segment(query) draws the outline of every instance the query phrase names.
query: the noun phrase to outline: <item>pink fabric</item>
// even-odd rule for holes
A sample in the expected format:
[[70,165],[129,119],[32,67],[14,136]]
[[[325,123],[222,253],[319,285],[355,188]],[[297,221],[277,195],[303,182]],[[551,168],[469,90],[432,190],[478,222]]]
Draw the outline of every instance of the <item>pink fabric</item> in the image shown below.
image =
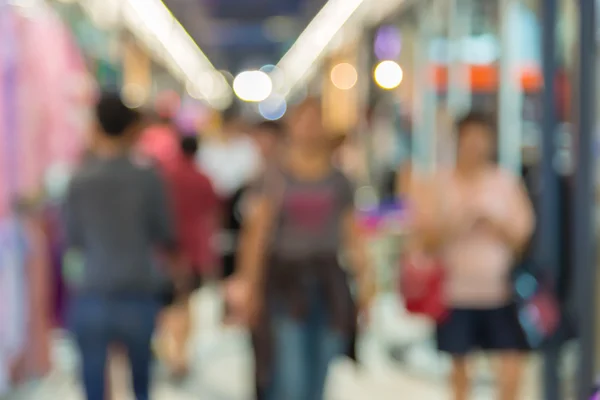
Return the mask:
[[41,222],[32,219],[25,224],[26,233],[29,241],[28,257],[26,266],[27,270],[27,293],[29,297],[27,303],[29,307],[27,311],[28,318],[27,337],[27,344],[14,366],[14,372],[18,381],[26,381],[31,378],[45,377],[51,370],[50,353],[50,347],[52,326],[51,321],[51,278],[49,260],[49,250],[46,243],[46,238],[41,226]]
[[510,273],[515,261],[514,251],[511,247],[496,236],[487,232],[475,231],[471,224],[472,218],[486,217],[498,222],[515,237],[524,242],[531,234],[534,222],[532,208],[526,195],[517,178],[499,169],[494,169],[485,173],[474,182],[461,181],[455,175],[448,175],[442,184],[443,190],[444,213],[448,224],[456,226],[457,234],[450,238],[443,252],[443,258],[448,269],[447,295],[451,305],[455,307],[493,307],[505,305],[510,301],[511,294],[510,281]]
[[72,165],[84,143],[88,128],[83,116],[91,109],[91,103],[82,92],[90,90],[84,83],[86,74],[84,62],[67,29],[55,14],[49,12],[29,18],[19,17],[19,47],[21,51],[19,55],[19,93],[17,101],[21,112],[19,116],[19,190],[23,193],[31,193],[39,190],[44,175],[48,167],[56,163]]
[[168,170],[177,163],[180,155],[179,143],[176,132],[167,125],[155,125],[146,129],[138,142],[138,149],[144,154],[154,159],[160,164],[162,168]]
[[449,306],[461,308],[486,308],[506,305],[511,300],[510,273],[515,261],[515,254],[510,245],[493,233],[475,228],[475,221],[480,218],[487,218],[503,225],[503,228],[520,241],[526,241],[533,230],[534,222],[532,207],[525,192],[517,178],[499,169],[491,169],[472,181],[458,178],[456,174],[448,172],[439,174],[428,189],[421,188],[417,213],[418,224],[434,226],[436,231],[443,232],[444,241],[442,245],[441,256],[447,271],[446,294]]

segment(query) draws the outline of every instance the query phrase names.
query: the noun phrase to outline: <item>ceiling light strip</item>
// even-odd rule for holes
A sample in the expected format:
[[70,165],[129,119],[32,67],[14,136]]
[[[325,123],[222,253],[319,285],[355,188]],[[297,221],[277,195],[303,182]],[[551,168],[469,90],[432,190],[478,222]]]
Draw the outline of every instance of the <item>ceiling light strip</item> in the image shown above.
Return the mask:
[[[120,13],[123,24],[146,48],[155,60],[160,61],[174,77],[182,82],[195,88],[198,95],[213,105],[223,104],[223,99],[231,98],[231,88],[223,75],[217,71],[207,57],[185,29],[173,15],[162,0],[123,0],[121,4]],[[77,0],[93,21],[98,19],[104,11],[103,6],[104,0]],[[208,76],[212,80],[208,86],[204,81]]]
[[[181,78],[185,79],[185,83],[190,82],[198,89],[199,93],[208,101],[229,96],[231,90],[225,78],[217,71],[186,30],[172,14],[162,0],[126,0],[125,6],[138,15],[137,21],[127,27],[135,34],[140,31],[140,26],[144,26],[141,31],[146,32],[150,31],[152,35],[142,33],[140,39],[155,51],[160,47],[168,54],[171,61],[181,73]],[[215,79],[209,91],[204,90],[207,86],[198,81],[206,76],[206,71]],[[148,43],[151,41],[157,41],[159,45]]]
[[287,53],[286,53],[278,64],[278,67],[284,72],[286,79],[286,88],[283,95],[288,96],[293,89],[299,85],[304,77],[323,54],[336,35],[366,0],[329,0],[317,15],[310,23]]

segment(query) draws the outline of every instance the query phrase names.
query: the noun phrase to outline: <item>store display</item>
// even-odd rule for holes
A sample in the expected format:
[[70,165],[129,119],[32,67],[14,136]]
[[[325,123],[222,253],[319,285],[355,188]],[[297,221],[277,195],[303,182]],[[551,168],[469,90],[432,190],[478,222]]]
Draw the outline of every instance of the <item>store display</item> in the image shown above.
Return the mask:
[[10,390],[12,385],[44,376],[49,372],[49,346],[51,294],[53,290],[50,270],[47,238],[43,230],[41,216],[37,211],[45,172],[53,165],[74,165],[85,143],[91,109],[91,96],[83,60],[67,28],[49,6],[42,2],[20,8],[5,0],[0,0],[0,395]]

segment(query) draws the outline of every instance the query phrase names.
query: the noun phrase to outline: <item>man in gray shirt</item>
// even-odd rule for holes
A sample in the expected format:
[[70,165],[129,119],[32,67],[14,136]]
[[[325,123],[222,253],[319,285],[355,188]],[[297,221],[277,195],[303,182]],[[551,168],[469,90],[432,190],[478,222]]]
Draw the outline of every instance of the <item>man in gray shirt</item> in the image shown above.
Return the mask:
[[92,152],[73,177],[67,195],[65,207],[65,221],[70,254],[77,254],[81,262],[71,268],[70,284],[74,294],[69,311],[69,320],[82,356],[82,377],[87,400],[105,400],[105,374],[107,354],[110,346],[117,343],[125,348],[130,360],[135,400],[149,400],[151,352],[151,340],[160,306],[159,295],[166,282],[166,273],[158,264],[157,252],[162,251],[165,255],[174,254],[176,241],[165,188],[159,174],[150,161],[131,152],[132,137],[139,129],[140,115],[124,105],[117,94],[103,93],[96,107],[98,128]]

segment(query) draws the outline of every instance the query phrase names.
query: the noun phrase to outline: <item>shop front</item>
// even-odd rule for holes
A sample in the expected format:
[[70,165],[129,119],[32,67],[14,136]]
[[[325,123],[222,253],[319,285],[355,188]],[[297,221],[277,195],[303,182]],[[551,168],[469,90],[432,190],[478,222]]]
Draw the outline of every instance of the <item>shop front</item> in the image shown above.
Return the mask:
[[[575,281],[576,262],[569,261],[569,254],[579,253],[569,232],[582,223],[556,210],[570,209],[569,199],[578,198],[568,182],[581,165],[574,151],[578,136],[585,127],[577,123],[584,113],[579,102],[587,88],[580,76],[583,66],[573,61],[582,58],[579,51],[581,44],[578,29],[582,29],[577,2],[556,1],[553,27],[548,21],[548,4],[541,7],[536,1],[490,0],[454,0],[410,3],[372,28],[370,35],[370,72],[374,75],[368,92],[376,122],[372,136],[383,135],[395,148],[394,156],[385,158],[378,152],[372,159],[383,161],[400,175],[396,177],[397,186],[402,185],[405,168],[413,174],[428,174],[453,164],[455,150],[453,121],[469,110],[484,111],[496,117],[498,134],[498,162],[519,175],[524,170],[537,170],[533,182],[554,182],[535,200],[541,227],[540,241],[547,249],[538,251],[540,263],[558,286],[565,288]],[[405,330],[414,325],[414,335],[395,340],[387,337],[393,357],[403,366],[427,376],[447,374],[449,364],[435,350],[432,331],[421,321],[407,316]],[[533,359],[544,358],[544,368],[532,367],[535,375],[543,376],[544,385],[533,389],[532,396],[553,392],[561,398],[562,390],[574,389],[577,342],[572,334],[564,332],[552,349],[536,349]],[[401,67],[403,75],[400,85],[390,87],[377,78],[379,65],[392,61]],[[574,300],[576,291],[573,286],[561,293],[563,304]],[[484,386],[489,385],[493,373],[482,359],[485,372],[480,378]],[[389,268],[397,269],[397,261],[388,261]],[[403,193],[402,187],[396,187],[394,193]],[[571,332],[574,322],[565,331]]]

